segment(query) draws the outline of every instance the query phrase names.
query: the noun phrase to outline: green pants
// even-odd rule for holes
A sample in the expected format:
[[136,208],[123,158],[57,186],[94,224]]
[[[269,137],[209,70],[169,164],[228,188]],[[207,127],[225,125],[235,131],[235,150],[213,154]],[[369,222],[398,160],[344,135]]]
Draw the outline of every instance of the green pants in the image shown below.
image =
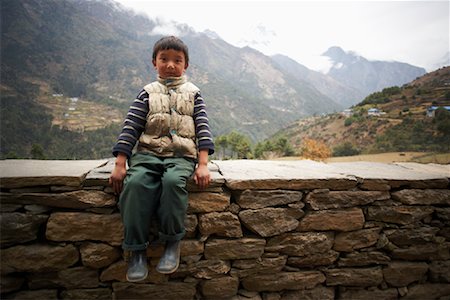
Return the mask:
[[129,159],[129,167],[122,192],[119,201],[119,206],[124,226],[124,233],[123,250],[144,250],[148,246],[149,240],[151,218],[156,215],[159,221],[159,238],[163,241],[170,241],[181,240],[185,234],[184,224],[188,202],[188,193],[186,187],[187,179],[192,175],[195,165],[194,160],[185,158],[164,158],[145,153],[136,153]]

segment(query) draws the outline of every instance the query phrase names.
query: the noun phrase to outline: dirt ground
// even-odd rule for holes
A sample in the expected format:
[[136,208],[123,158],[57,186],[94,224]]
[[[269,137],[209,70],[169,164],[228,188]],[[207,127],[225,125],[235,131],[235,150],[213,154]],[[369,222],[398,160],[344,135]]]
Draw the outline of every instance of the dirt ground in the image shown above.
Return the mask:
[[384,163],[401,162],[408,162],[431,163],[446,164],[450,163],[450,154],[439,154],[416,152],[393,152],[391,153],[373,154],[363,155],[344,157],[333,157],[326,160],[326,162],[340,162],[363,161],[380,162]]
[[[450,153],[445,153],[437,154],[433,153],[415,152],[392,152],[390,153],[372,154],[352,156],[338,157],[332,157],[325,160],[324,162],[328,163],[335,162],[351,162],[360,161],[379,162],[383,163],[404,162],[432,163],[443,164],[450,164]],[[301,157],[283,157],[282,160],[289,160],[302,159]]]

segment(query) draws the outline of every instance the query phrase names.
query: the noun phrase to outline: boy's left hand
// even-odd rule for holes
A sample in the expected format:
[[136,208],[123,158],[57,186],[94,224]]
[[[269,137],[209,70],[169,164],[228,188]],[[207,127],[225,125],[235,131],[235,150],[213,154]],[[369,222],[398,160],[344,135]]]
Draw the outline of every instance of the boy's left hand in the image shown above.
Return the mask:
[[209,170],[206,164],[202,164],[198,165],[194,173],[194,180],[200,189],[203,189],[208,187],[211,179]]

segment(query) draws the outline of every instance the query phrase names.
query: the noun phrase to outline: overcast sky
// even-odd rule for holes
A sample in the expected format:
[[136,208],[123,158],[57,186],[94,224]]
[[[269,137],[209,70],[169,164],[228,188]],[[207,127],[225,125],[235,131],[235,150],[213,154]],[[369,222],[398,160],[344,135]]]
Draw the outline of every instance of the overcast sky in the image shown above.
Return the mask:
[[143,0],[115,0],[124,6],[146,14],[151,18],[160,20],[165,25],[157,29],[158,33],[169,34],[178,34],[174,30],[173,22],[185,24],[200,32],[208,29],[215,32],[228,43],[241,47],[248,45],[268,55],[280,53],[288,56],[311,69],[325,71],[330,63],[320,55],[331,46],[339,46],[346,51],[352,51],[371,60],[394,60],[419,66],[431,71],[444,65],[449,65],[449,50],[450,46],[449,35],[449,1],[291,1],[179,1],[167,0],[163,1]]

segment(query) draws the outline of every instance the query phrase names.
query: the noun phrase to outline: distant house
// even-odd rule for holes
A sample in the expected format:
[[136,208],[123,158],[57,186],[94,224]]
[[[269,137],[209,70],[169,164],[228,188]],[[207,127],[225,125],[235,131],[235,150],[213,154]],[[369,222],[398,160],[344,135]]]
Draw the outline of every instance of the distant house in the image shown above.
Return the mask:
[[367,113],[369,117],[370,116],[380,116],[382,112],[377,108],[370,108]]
[[450,106],[432,106],[428,108],[427,109],[427,117],[434,117],[435,115],[435,111],[439,108],[443,108],[447,110],[448,111],[450,111]]
[[345,109],[341,114],[347,117],[351,117],[353,114],[353,109]]

